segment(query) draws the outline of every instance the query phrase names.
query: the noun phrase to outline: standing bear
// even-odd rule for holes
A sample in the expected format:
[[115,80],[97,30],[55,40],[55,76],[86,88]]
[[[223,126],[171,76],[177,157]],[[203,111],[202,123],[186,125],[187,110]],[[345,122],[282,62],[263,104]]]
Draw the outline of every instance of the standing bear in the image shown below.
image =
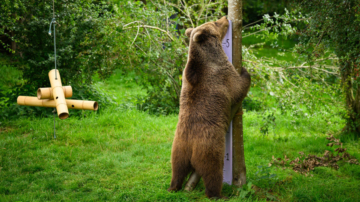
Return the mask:
[[186,66],[183,72],[182,87],[180,99],[180,107],[179,118],[172,147],[171,161],[172,165],[172,178],[170,187],[167,191],[176,191],[181,189],[185,178],[191,171],[195,172],[202,177],[206,188],[205,192],[208,198],[221,197],[225,145],[225,135],[239,102],[243,101],[248,92],[251,81],[250,75],[244,67],[240,76],[234,67],[229,61],[222,47],[222,41],[228,29],[229,23],[225,16],[217,21],[206,23],[196,28],[188,28],[185,33],[190,39],[188,58]]

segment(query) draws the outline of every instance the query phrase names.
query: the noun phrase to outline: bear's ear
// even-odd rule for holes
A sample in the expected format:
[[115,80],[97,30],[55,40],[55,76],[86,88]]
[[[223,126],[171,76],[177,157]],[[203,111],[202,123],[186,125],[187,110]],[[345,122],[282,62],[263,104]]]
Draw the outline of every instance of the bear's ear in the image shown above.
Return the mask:
[[191,33],[194,29],[195,28],[188,28],[187,30],[186,28],[185,35],[188,37],[190,37]]
[[203,40],[204,40],[205,37],[202,31],[198,31],[193,35],[193,39],[195,42],[199,42]]
[[197,28],[199,29],[196,29],[195,33],[193,33],[193,41],[196,42],[200,42],[206,40],[206,37],[207,39],[210,35],[211,37],[211,30],[210,30],[206,28],[201,29]]

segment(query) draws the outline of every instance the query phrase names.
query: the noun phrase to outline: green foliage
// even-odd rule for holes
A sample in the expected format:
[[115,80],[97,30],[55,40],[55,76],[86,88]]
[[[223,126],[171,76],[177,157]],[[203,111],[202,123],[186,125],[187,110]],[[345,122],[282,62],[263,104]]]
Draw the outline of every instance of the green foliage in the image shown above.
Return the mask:
[[185,28],[191,26],[197,26],[207,21],[213,20],[224,14],[221,10],[223,4],[215,3],[205,4],[200,1],[178,2],[171,2],[158,0],[148,2],[144,4],[140,1],[133,2],[115,1],[114,8],[116,19],[120,19],[115,26],[117,31],[112,33],[116,45],[123,54],[117,55],[115,60],[125,71],[136,72],[137,82],[146,92],[146,96],[139,96],[136,100],[136,104],[138,109],[147,111],[153,114],[164,114],[177,113],[179,106],[179,99],[181,88],[182,72],[186,64],[187,52],[187,40],[184,35]]
[[273,132],[275,129],[276,124],[275,119],[276,121],[275,113],[273,112],[266,112],[268,111],[264,112],[264,114],[262,114],[262,124],[260,128],[260,130],[261,134],[266,135],[269,133],[270,127],[271,125],[273,128]]
[[[331,49],[321,46],[322,55],[316,57],[304,54],[304,52],[309,52],[313,53],[313,49],[304,49],[299,45],[280,42],[289,37],[294,41],[294,34],[298,33],[297,28],[293,26],[296,22],[301,23],[306,20],[305,16],[295,11],[290,12],[286,10],[284,15],[279,15],[275,14],[274,16],[265,15],[263,23],[249,27],[252,32],[245,33],[244,40],[247,45],[243,47],[243,53],[244,63],[252,75],[253,80],[251,93],[249,93],[249,97],[264,100],[263,105],[263,109],[274,108],[273,112],[280,108],[281,115],[289,114],[294,117],[304,117],[308,118],[320,114],[327,120],[335,114],[343,113],[344,109],[342,102],[343,97],[340,85],[340,76],[338,72],[338,59]],[[266,135],[269,131],[269,126],[273,125],[273,116],[263,114],[263,124],[259,129]],[[254,88],[261,88],[262,93],[254,92]],[[317,50],[320,52],[320,45]],[[262,53],[263,48],[266,53]]]
[[[56,23],[51,26],[49,31],[49,25],[53,16],[53,6],[51,1],[43,2],[31,2],[20,0],[3,2],[0,9],[0,35],[5,36],[1,42],[3,47],[12,53],[13,67],[6,66],[7,70],[13,68],[21,72],[22,79],[17,79],[11,75],[3,75],[13,84],[6,89],[2,87],[0,98],[0,110],[3,114],[2,119],[13,118],[20,116],[47,116],[51,115],[51,109],[47,109],[32,107],[25,107],[16,105],[16,100],[17,96],[22,95],[35,96],[36,90],[40,87],[45,87],[50,86],[49,82],[48,73],[54,66],[54,36],[56,33],[57,56],[56,60],[61,76],[63,85],[72,85],[74,90],[75,99],[80,98],[84,100],[89,100],[93,99],[99,102],[100,106],[107,106],[112,102],[102,95],[91,86],[93,75],[97,74],[102,78],[108,77],[116,66],[110,59],[114,53],[113,40],[108,33],[110,29],[112,17],[109,11],[110,7],[104,2],[99,2],[87,0],[83,1],[78,0],[74,1],[55,1],[55,16]],[[6,42],[6,37],[17,43],[15,49],[11,49],[10,44]],[[74,112],[73,115],[78,115],[83,112]],[[51,36],[47,33],[51,30]],[[16,72],[16,70],[12,70],[9,72]]]
[[19,65],[10,61],[8,57],[5,56],[7,55],[0,54],[0,73],[1,71],[0,78],[0,90],[6,90],[17,84],[21,84],[24,82],[21,80],[22,76],[22,72],[17,69],[16,66]]
[[[124,2],[120,1],[115,7],[117,18],[121,19],[121,24],[118,25],[119,35],[116,45],[125,53],[117,56],[117,60],[121,66],[132,72],[136,73],[137,83],[145,89],[148,95],[139,97],[137,103],[138,109],[145,110],[157,114],[167,114],[177,112],[178,108],[178,99],[180,94],[182,69],[185,67],[186,47],[182,42],[182,38],[176,30],[176,23],[181,24],[178,18],[172,19],[168,19],[175,13],[172,9],[160,4],[155,5],[151,3],[145,5],[140,2]],[[158,9],[162,12],[153,12]]]
[[250,1],[243,1],[243,17],[245,24],[252,23],[258,20],[266,13],[271,15],[275,13],[280,13],[281,15],[284,11],[284,9],[289,7],[291,2],[292,1],[286,0],[265,0],[267,1],[259,0],[254,0]]
[[256,191],[252,189],[252,182],[248,182],[246,185],[242,185],[244,186],[238,189],[239,194],[238,194],[240,199],[245,199],[247,197],[251,197],[255,192]]
[[271,174],[271,167],[269,166],[263,166],[259,165],[261,166],[257,166],[258,169],[255,174],[256,178],[255,180],[257,181],[259,186],[263,186],[271,188],[276,182],[278,179],[276,174]]
[[345,99],[345,107],[347,111],[346,118],[347,122],[346,131],[353,132],[360,134],[360,78],[358,74],[358,68],[360,65],[360,37],[359,4],[359,0],[334,0],[330,1],[314,0],[296,0],[298,9],[305,13],[307,17],[305,21],[306,26],[300,31],[301,41],[298,48],[300,53],[304,55],[309,61],[313,63],[320,57],[326,53],[327,48],[331,48],[339,59],[339,67],[341,79],[341,85]]
[[22,70],[24,79],[29,84],[35,87],[41,87],[48,86],[48,71],[54,68],[54,34],[56,34],[57,54],[57,65],[61,72],[63,84],[82,83],[91,83],[92,76],[96,71],[102,76],[108,76],[114,66],[109,60],[113,49],[112,41],[107,32],[110,13],[106,10],[107,5],[102,3],[96,4],[89,0],[83,1],[78,0],[74,1],[55,1],[55,22],[56,32],[51,26],[52,36],[48,35],[49,25],[53,16],[53,9],[51,1],[40,2],[36,1],[32,2],[21,0],[11,1],[7,0],[2,3],[0,10],[0,35],[6,36],[16,43],[16,49],[12,49],[5,41],[1,41],[2,46],[12,53],[20,60],[28,64],[24,67],[17,67]]
[[250,111],[259,111],[263,109],[263,106],[262,106],[264,103],[260,101],[259,100],[254,98],[246,97],[243,102],[242,105],[243,103],[243,109]]

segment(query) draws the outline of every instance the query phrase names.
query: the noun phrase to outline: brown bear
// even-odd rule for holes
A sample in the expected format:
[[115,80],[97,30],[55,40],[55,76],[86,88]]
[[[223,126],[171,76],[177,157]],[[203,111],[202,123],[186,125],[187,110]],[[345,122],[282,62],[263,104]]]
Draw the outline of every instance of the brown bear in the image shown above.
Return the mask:
[[171,161],[172,165],[172,178],[170,187],[167,191],[176,191],[181,189],[185,178],[192,170],[200,175],[203,179],[206,189],[205,193],[209,198],[221,196],[225,147],[225,136],[233,115],[232,108],[236,108],[235,106],[244,99],[249,89],[251,80],[248,72],[243,68],[240,76],[229,61],[222,47],[222,41],[228,29],[229,23],[225,16],[217,21],[206,23],[196,28],[188,28],[185,33],[190,38],[189,50],[187,64],[183,72],[182,86],[180,100],[180,107],[179,118],[172,147]]

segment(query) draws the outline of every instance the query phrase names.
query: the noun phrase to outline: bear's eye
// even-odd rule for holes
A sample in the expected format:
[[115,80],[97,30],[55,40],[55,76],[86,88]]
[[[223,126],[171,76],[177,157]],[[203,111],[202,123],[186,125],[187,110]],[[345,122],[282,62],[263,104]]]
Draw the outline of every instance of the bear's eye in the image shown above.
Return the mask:
[[218,26],[218,23],[217,22],[213,23],[217,26]]

